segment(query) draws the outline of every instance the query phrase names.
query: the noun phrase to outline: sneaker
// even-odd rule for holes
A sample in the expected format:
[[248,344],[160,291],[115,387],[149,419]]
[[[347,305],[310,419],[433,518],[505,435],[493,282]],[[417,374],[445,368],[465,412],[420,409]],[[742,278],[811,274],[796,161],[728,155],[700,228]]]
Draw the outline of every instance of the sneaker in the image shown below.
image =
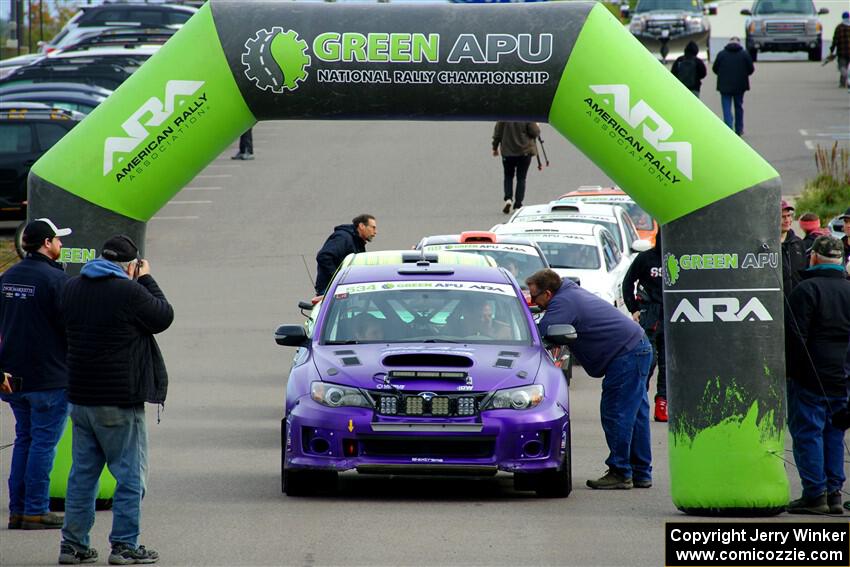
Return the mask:
[[667,402],[666,398],[660,397],[655,398],[654,420],[657,422],[667,422],[668,420]]
[[230,158],[233,160],[243,160],[245,154],[241,153],[238,153]]
[[242,160],[253,160],[255,159],[253,154],[244,153],[243,155],[242,153]]
[[147,549],[141,545],[135,548],[125,543],[118,543],[113,546],[108,560],[109,564],[116,565],[147,564],[157,563],[159,556],[156,551]]
[[53,529],[58,529],[62,528],[64,519],[63,516],[48,511],[46,514],[36,515],[23,515],[21,518],[21,529],[28,530]]
[[840,490],[827,494],[827,504],[829,508],[829,513],[832,514],[843,515],[842,494]]
[[523,207],[523,204],[521,203],[515,202],[513,205],[513,210],[515,211]]
[[512,203],[510,199],[506,199],[502,210],[503,213],[507,214],[509,213],[511,209]]
[[98,554],[95,549],[90,547],[84,550],[79,550],[69,543],[63,542],[60,547],[60,554],[58,560],[58,564],[72,564],[91,563],[96,562],[98,558]]
[[633,479],[633,488],[652,488],[652,479]]
[[808,499],[803,497],[790,502],[787,508],[787,512],[791,514],[826,514],[830,513],[830,508],[827,503],[827,497],[825,493],[817,497]]
[[9,530],[18,529],[22,529],[22,515],[20,514],[10,513],[7,527]]
[[611,490],[614,489],[631,489],[633,486],[633,482],[631,478],[626,478],[609,469],[605,475],[595,480],[587,480],[586,482],[587,486],[593,489]]

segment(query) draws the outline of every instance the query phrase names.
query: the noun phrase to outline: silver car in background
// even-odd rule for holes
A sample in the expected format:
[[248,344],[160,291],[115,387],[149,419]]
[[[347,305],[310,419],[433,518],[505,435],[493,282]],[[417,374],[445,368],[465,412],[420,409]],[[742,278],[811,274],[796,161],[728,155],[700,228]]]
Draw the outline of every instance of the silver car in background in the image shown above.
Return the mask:
[[807,51],[809,61],[820,61],[822,57],[822,25],[817,16],[830,12],[827,8],[816,9],[812,0],[755,0],[751,9],[742,9],[740,14],[749,16],[745,21],[746,35],[746,47],[753,61],[757,60],[759,52],[784,52]]

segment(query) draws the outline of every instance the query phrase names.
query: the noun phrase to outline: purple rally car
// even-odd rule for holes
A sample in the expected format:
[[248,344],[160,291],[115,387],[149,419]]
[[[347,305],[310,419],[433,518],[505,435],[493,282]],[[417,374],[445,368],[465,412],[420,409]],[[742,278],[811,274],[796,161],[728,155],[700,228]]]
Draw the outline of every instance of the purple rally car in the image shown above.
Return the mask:
[[[298,347],[287,385],[285,415],[282,424],[282,488],[290,497],[335,488],[338,471],[382,474],[495,475],[499,470],[514,473],[514,487],[549,497],[568,497],[572,487],[568,383],[545,349],[521,290],[503,268],[432,263],[420,257],[418,262],[392,265],[344,265],[336,275],[322,303],[314,308],[307,325],[283,325],[276,330],[276,343]],[[547,342],[565,344],[576,337],[572,326],[554,325],[547,330]]]

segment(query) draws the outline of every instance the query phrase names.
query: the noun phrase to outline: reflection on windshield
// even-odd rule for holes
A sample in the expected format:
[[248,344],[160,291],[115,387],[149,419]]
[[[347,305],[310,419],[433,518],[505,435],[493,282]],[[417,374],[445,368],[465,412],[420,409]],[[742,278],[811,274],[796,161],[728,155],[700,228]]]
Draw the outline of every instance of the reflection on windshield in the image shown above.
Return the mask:
[[601,264],[597,249],[595,246],[583,244],[542,241],[538,240],[537,243],[542,250],[551,268],[556,269],[560,268],[567,269],[599,269]]
[[[545,220],[557,222],[574,222],[578,223],[600,225],[604,227],[611,233],[620,249],[623,250],[623,246],[622,239],[618,225],[613,222],[604,221],[594,218],[590,218],[578,216],[572,216],[560,214],[542,214],[540,215],[530,215],[522,217],[518,217],[514,222],[531,222]],[[547,255],[547,260],[551,263]],[[527,237],[529,235],[522,235]]]
[[525,287],[525,280],[534,273],[546,267],[542,259],[537,255],[536,250],[534,255],[508,251],[490,249],[486,250],[464,249],[463,252],[492,257],[497,266],[507,269],[515,278],[521,287]]
[[615,203],[624,208],[638,230],[653,230],[654,228],[652,217],[638,205],[634,203],[624,202]]
[[471,282],[433,281],[405,281],[342,285],[337,288],[329,306],[328,315],[323,325],[322,340],[325,344],[448,342],[499,344],[529,344],[530,333],[524,311],[513,287],[505,284],[482,284]]
[[703,8],[701,0],[639,0],[634,10],[635,14],[636,13],[660,10],[675,11],[683,11],[702,12]]
[[815,15],[815,11],[813,3],[809,0],[760,0],[753,10],[754,15],[761,15],[784,14],[791,13],[796,14]]

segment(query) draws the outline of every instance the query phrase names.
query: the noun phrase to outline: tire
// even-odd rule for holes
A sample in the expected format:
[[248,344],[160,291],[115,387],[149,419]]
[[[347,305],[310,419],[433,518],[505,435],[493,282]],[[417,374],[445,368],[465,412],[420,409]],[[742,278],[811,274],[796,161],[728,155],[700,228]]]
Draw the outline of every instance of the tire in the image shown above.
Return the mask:
[[561,466],[558,470],[543,472],[537,479],[535,491],[539,497],[548,498],[564,498],[568,497],[572,490],[571,457],[571,434],[568,428],[564,455]]
[[758,58],[758,50],[754,48],[748,48],[747,50],[753,62],[756,62]]
[[818,62],[822,60],[822,44],[820,40],[817,45],[814,49],[808,51],[808,60],[811,61]]
[[14,241],[15,248],[18,255],[22,259],[25,257],[26,253],[23,248],[23,231],[27,221],[23,221],[17,228],[15,232]]
[[311,469],[292,469],[284,466],[282,478],[282,484],[283,492],[291,497],[308,496],[320,494],[331,494],[335,492],[339,474],[335,471]]

